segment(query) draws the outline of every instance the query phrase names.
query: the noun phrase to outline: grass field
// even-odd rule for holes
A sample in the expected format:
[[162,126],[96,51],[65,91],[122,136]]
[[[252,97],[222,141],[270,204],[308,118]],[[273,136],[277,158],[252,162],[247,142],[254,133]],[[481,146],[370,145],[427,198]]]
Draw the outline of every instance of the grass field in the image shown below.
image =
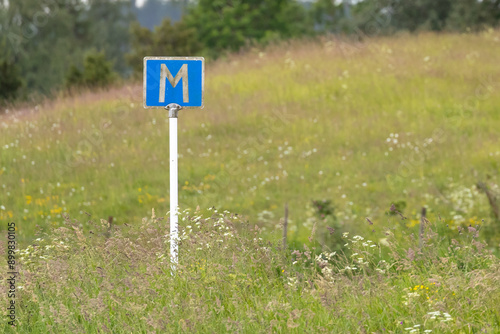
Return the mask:
[[[290,238],[305,241],[314,218],[311,200],[331,200],[339,229],[364,231],[364,216],[379,224],[386,223],[385,215],[392,202],[403,202],[410,224],[416,224],[421,206],[427,206],[431,216],[442,215],[450,225],[490,222],[491,211],[486,196],[475,189],[477,181],[485,181],[498,191],[500,152],[499,141],[500,115],[498,111],[500,67],[497,57],[500,50],[499,31],[492,31],[477,35],[438,35],[406,36],[356,43],[328,40],[322,43],[296,43],[261,52],[255,52],[209,65],[206,77],[206,107],[202,110],[185,110],[179,117],[180,209],[213,206],[247,215],[256,223],[272,230],[278,223],[286,201],[290,206]],[[141,86],[129,86],[107,92],[60,99],[21,114],[11,112],[1,118],[1,149],[0,186],[2,190],[0,218],[3,222],[14,219],[21,224],[19,237],[31,241],[35,226],[60,225],[63,212],[83,221],[88,218],[85,211],[97,219],[114,216],[117,223],[138,221],[153,208],[163,215],[168,209],[168,114],[161,110],[143,110]]]
[[[233,56],[207,65],[204,109],[179,112],[179,182],[181,210],[192,210],[180,224],[183,232],[202,221],[185,240],[178,277],[169,276],[166,220],[149,218],[153,207],[158,217],[165,217],[169,206],[168,181],[168,114],[161,110],[143,110],[141,84],[56,99],[36,107],[12,108],[0,116],[0,229],[5,230],[8,222],[15,221],[21,246],[33,245],[23,253],[25,284],[20,293],[26,305],[19,318],[24,333],[133,332],[284,332],[403,333],[407,332],[460,333],[499,333],[499,260],[485,251],[500,249],[500,225],[485,194],[475,186],[483,181],[494,195],[500,193],[500,61],[500,30],[476,34],[406,35],[355,42],[328,38],[314,42],[295,42]],[[427,251],[420,252],[415,237],[424,205],[430,222],[425,243]],[[290,212],[288,239],[294,254],[279,247],[285,202]],[[100,226],[110,216],[114,216],[114,227]],[[217,224],[232,232],[224,236]],[[405,219],[390,209],[392,203]]]

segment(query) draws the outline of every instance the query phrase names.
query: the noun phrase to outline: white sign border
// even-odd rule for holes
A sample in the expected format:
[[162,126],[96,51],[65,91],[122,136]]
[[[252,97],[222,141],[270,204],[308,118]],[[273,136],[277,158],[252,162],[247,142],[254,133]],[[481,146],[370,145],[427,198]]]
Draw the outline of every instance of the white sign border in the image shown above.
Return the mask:
[[205,68],[205,57],[167,57],[151,56],[147,56],[143,58],[143,107],[146,109],[165,109],[167,106],[146,106],[146,93],[147,71],[147,60],[202,60],[202,90],[201,94],[202,94],[201,106],[182,106],[182,109],[202,109],[205,107],[204,102],[204,98]]

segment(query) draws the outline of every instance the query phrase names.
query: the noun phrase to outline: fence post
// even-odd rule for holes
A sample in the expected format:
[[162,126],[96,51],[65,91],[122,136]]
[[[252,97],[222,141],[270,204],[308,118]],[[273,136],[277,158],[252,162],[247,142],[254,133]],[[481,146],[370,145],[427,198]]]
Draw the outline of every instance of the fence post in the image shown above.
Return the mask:
[[287,234],[288,216],[288,203],[285,203],[285,212],[283,228],[283,239],[282,237],[283,246],[284,250],[287,246]]
[[425,225],[426,215],[426,208],[424,207],[422,208],[420,224],[419,239],[419,248],[422,249],[423,243],[423,237]]

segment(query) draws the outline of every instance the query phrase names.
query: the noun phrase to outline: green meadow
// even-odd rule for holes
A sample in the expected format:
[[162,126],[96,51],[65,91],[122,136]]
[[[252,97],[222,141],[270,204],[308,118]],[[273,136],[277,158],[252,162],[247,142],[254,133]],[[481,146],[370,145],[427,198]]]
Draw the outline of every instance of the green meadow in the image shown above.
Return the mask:
[[[333,37],[312,41],[294,41],[230,56],[206,64],[205,108],[179,111],[179,198],[182,239],[177,275],[170,276],[168,233],[169,188],[168,111],[143,108],[141,81],[103,90],[59,97],[36,106],[13,106],[0,115],[0,229],[6,232],[8,222],[16,222],[21,274],[19,333],[162,333],[166,332],[247,333],[273,332],[286,333],[498,333],[500,329],[500,261],[490,253],[500,251],[500,223],[497,216],[500,190],[500,30],[491,30],[476,34],[439,34],[401,35],[357,41]],[[289,207],[287,247],[281,245],[285,204]],[[418,238],[423,206],[427,210],[424,238]],[[2,306],[8,301],[2,292]]]
[[[375,39],[359,43],[327,38],[320,42],[294,42],[207,64],[205,108],[181,111],[179,118],[179,184],[181,209],[214,207],[248,216],[251,221],[267,229],[271,237],[284,214],[285,202],[290,206],[289,238],[303,243],[315,219],[313,200],[330,200],[336,226],[344,231],[363,231],[368,229],[365,216],[377,225],[387,223],[386,215],[392,203],[400,203],[399,209],[408,217],[407,225],[417,225],[421,207],[426,206],[430,217],[442,216],[451,227],[484,224],[491,229],[495,229],[488,198],[475,187],[478,182],[486,182],[492,191],[498,191],[500,152],[498,144],[500,123],[499,64],[499,31],[490,31],[475,35],[422,35]],[[19,237],[27,243],[34,238],[35,226],[60,226],[63,213],[82,221],[112,217],[116,223],[133,222],[148,215],[153,207],[163,216],[169,209],[168,113],[162,109],[145,110],[142,106],[142,88],[139,83],[105,91],[57,99],[39,106],[14,109],[1,116],[0,152],[1,222],[13,220],[20,224]]]

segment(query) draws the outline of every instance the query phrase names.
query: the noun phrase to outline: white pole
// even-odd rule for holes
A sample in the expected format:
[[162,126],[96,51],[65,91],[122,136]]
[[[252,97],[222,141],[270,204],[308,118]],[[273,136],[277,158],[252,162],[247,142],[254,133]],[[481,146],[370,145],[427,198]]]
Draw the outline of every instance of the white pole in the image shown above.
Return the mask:
[[169,110],[169,136],[170,168],[170,252],[172,267],[172,274],[174,274],[176,270],[176,266],[178,263],[178,144],[177,121],[178,111],[181,107],[177,105],[167,106]]

